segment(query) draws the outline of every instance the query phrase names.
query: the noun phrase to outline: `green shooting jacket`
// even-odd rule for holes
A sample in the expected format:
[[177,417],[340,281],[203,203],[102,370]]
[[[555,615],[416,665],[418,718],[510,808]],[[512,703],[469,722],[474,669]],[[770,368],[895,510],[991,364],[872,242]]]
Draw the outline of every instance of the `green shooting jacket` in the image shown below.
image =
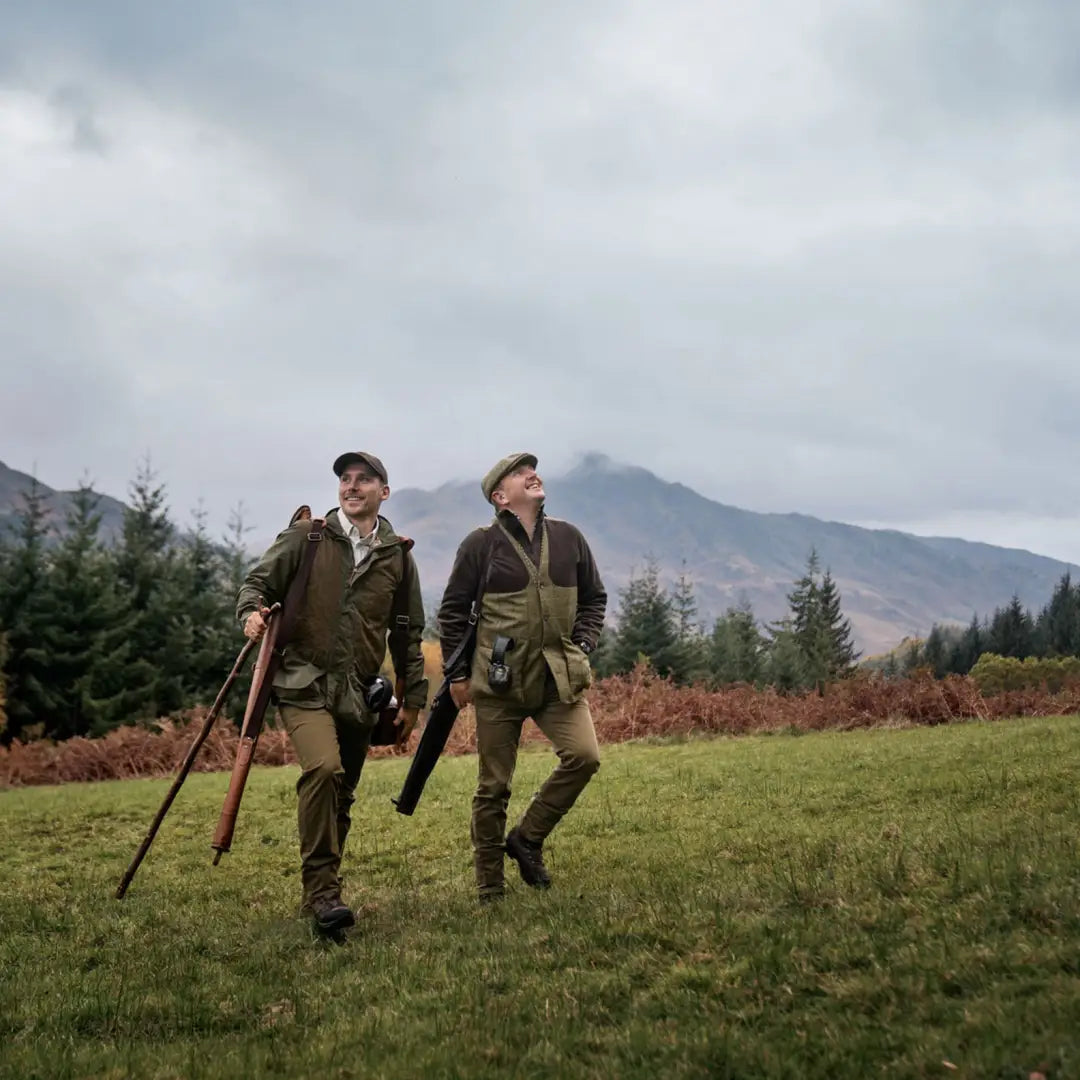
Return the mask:
[[[360,681],[377,674],[386,655],[389,633],[396,676],[405,682],[403,706],[419,708],[426,704],[427,688],[421,647],[424,613],[417,568],[408,541],[397,535],[388,521],[380,516],[375,546],[365,561],[356,568],[352,546],[339,524],[339,509],[329,511],[295,629],[274,679],[274,693],[279,701],[306,707],[326,708],[339,718],[364,719]],[[236,612],[241,623],[257,608],[283,601],[307,545],[310,522],[300,520],[281,533],[248,575],[238,594]]]

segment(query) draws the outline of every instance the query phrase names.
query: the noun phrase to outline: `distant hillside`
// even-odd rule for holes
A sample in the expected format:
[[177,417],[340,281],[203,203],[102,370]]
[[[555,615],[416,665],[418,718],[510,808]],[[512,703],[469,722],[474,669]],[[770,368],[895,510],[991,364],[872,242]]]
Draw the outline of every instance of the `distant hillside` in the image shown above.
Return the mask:
[[[21,495],[30,489],[34,479],[29,475],[10,468],[0,462],[0,536],[6,535],[17,519],[22,504]],[[118,500],[103,494],[97,507],[102,516],[101,536],[106,540],[119,535],[122,529],[124,504]],[[57,491],[38,481],[39,487],[44,494],[49,522],[59,533],[62,529],[71,501],[71,492]]]
[[[610,611],[616,610],[619,590],[648,553],[657,558],[668,581],[676,576],[684,562],[694,581],[702,620],[708,622],[730,605],[749,600],[760,619],[775,620],[786,611],[786,594],[803,570],[809,549],[814,546],[837,580],[861,650],[867,654],[885,652],[906,636],[925,636],[934,621],[968,623],[974,610],[987,615],[1016,593],[1030,608],[1042,607],[1067,565],[1024,551],[953,539],[927,538],[824,521],[800,514],[760,514],[708,500],[682,484],[666,482],[644,468],[616,464],[600,454],[591,454],[564,477],[547,477],[548,511],[581,527],[593,548],[611,596]],[[491,519],[477,481],[445,484],[432,491],[405,489],[394,493],[385,511],[399,531],[414,538],[425,594],[431,607],[438,603],[458,543],[469,530]],[[31,477],[0,464],[0,532],[16,517],[20,493],[30,486]],[[105,495],[100,502],[105,537],[120,534],[124,505]],[[42,486],[52,521],[60,528],[72,494]]]
[[[703,619],[708,620],[745,597],[762,620],[782,616],[792,581],[803,572],[808,551],[814,546],[838,582],[863,653],[886,651],[906,636],[925,635],[934,621],[968,622],[973,612],[988,613],[1017,593],[1027,606],[1042,607],[1067,566],[1059,561],[1022,551],[951,539],[921,538],[895,531],[871,530],[797,514],[761,514],[710,501],[682,484],[666,482],[645,469],[617,464],[594,453],[564,477],[546,477],[549,513],[572,521],[583,529],[598,560],[615,609],[618,591],[648,552],[656,557],[670,580],[685,562],[694,581]],[[432,491],[409,489],[394,492],[386,511],[398,530],[413,537],[425,590],[435,603],[448,574],[456,547],[468,530],[491,519],[476,482],[446,484]]]

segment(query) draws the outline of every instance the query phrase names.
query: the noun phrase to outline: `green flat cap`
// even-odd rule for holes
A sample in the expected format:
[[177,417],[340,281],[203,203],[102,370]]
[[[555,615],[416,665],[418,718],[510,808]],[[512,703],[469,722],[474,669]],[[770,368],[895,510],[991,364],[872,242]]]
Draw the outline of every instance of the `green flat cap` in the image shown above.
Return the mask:
[[535,468],[539,459],[531,453],[517,453],[506,456],[490,469],[481,482],[482,491],[486,500],[491,503],[492,494],[502,478],[522,465],[527,464]]

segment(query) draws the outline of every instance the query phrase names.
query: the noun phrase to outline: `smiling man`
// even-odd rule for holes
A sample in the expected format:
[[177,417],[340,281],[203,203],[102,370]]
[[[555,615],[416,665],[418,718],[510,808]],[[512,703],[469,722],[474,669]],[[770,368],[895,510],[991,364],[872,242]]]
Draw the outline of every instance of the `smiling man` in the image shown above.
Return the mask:
[[[476,644],[470,671],[449,672],[452,697],[460,709],[471,702],[475,706],[479,770],[471,827],[479,900],[486,903],[504,896],[504,855],[514,860],[526,885],[547,889],[552,882],[543,859],[542,844],[599,768],[598,745],[584,692],[592,682],[588,654],[595,648],[603,623],[607,596],[590,550],[578,528],[544,514],[545,491],[532,454],[518,452],[501,460],[485,475],[480,488],[497,513],[491,525],[472,531],[460,545],[439,612],[443,656],[450,657],[467,629],[473,603],[480,597]],[[552,744],[560,762],[527,807],[517,826],[503,837],[522,724],[530,716]]]
[[[297,784],[304,910],[311,914],[320,930],[334,932],[354,925],[354,915],[341,898],[340,862],[351,823],[350,809],[377,716],[365,703],[365,692],[379,672],[389,645],[397,676],[406,685],[397,742],[405,742],[428,695],[420,643],[424,622],[420,584],[410,542],[398,536],[379,510],[390,494],[386,469],[376,455],[358,451],[339,455],[332,467],[339,479],[338,506],[328,514],[294,632],[273,682],[273,697],[303,770]],[[258,640],[264,631],[268,606],[283,600],[301,561],[312,525],[302,519],[280,534],[247,578],[238,595],[237,614],[249,639]]]

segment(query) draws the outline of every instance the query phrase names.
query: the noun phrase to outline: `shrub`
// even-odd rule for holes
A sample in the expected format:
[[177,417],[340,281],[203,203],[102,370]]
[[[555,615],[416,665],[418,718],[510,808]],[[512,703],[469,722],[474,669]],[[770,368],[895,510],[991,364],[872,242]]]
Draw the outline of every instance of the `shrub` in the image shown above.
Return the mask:
[[1059,693],[1067,688],[1080,685],[1080,657],[1046,658],[1029,657],[1022,660],[984,652],[969,673],[984,696],[996,695],[1011,691],[1043,690],[1052,693]]
[[[591,692],[590,703],[600,743],[610,743],[653,736],[686,736],[696,733],[727,734],[844,730],[886,724],[940,724],[971,719],[995,719],[1026,715],[1054,715],[1080,711],[1080,661],[1056,662],[1050,670],[1009,660],[1004,668],[994,663],[1002,658],[985,658],[984,672],[1012,671],[1018,665],[1025,677],[1001,678],[985,693],[974,677],[951,676],[937,681],[925,670],[904,679],[888,679],[864,673],[827,685],[819,692],[792,695],[742,684],[711,691],[701,686],[678,686],[641,663],[629,674],[601,679]],[[73,738],[57,744],[46,740],[0,747],[0,787],[173,774],[178,768],[206,712],[195,710],[183,722],[161,721],[153,725],[124,727],[97,739]],[[198,771],[231,770],[238,740],[235,726],[221,719],[204,746],[194,767]],[[268,726],[257,745],[256,763],[268,765],[292,764],[296,760],[284,731]],[[455,725],[445,752],[455,754],[475,752],[475,722],[472,709],[465,709]],[[526,724],[522,738],[530,742],[543,738],[532,722]],[[371,757],[393,756],[394,748],[374,748]],[[414,732],[407,753],[412,751],[420,735]]]

